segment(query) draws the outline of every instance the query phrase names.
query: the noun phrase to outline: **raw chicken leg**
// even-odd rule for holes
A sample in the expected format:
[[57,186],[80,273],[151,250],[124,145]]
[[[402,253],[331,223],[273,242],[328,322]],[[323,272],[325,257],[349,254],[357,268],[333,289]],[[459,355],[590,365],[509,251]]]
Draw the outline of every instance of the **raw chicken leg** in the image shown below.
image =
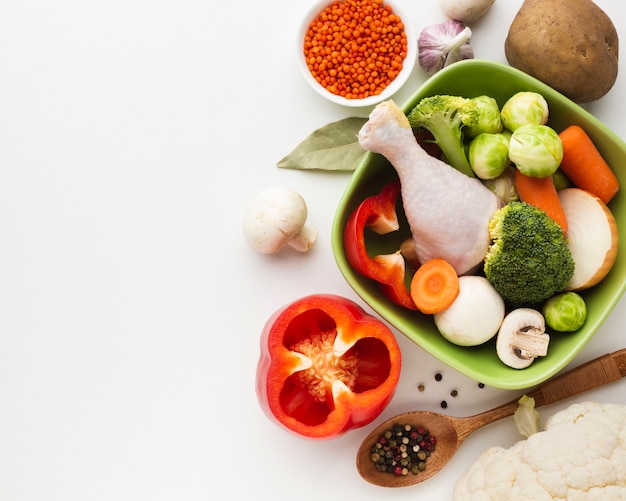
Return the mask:
[[359,143],[367,150],[384,155],[396,170],[400,179],[403,206],[411,230],[418,259],[423,262],[436,257],[443,258],[453,265],[459,275],[470,273],[476,270],[483,260],[489,245],[488,223],[494,212],[502,205],[502,201],[477,179],[471,178],[442,161],[427,154],[417,142],[405,114],[393,101],[387,101],[378,105],[371,113],[368,120],[358,134]]

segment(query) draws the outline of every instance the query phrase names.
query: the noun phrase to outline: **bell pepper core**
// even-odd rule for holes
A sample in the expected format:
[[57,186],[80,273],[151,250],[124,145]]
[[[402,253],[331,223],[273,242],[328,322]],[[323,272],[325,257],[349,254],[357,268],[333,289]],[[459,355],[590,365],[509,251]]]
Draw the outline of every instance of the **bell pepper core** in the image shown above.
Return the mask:
[[401,352],[394,334],[382,321],[367,313],[356,303],[344,297],[328,294],[316,294],[304,297],[283,307],[273,314],[265,325],[261,338],[261,352],[256,373],[256,391],[261,406],[268,416],[290,431],[302,437],[321,440],[337,437],[351,429],[363,426],[374,420],[390,402],[398,383],[401,369]]
[[400,181],[394,181],[383,187],[380,192],[365,199],[352,213],[348,219],[344,231],[344,246],[348,262],[357,272],[373,280],[379,282],[382,293],[394,303],[409,309],[417,310],[405,282],[405,273],[406,265],[402,254],[398,251],[392,254],[370,257],[365,244],[365,228],[368,227],[377,233],[383,235],[399,229],[399,225],[396,209],[396,201],[400,191]]

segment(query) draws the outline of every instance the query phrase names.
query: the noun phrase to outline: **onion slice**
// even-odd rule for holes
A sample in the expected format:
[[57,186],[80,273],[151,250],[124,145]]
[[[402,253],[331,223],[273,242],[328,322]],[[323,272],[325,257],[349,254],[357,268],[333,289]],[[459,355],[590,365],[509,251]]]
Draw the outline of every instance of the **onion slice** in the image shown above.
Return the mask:
[[589,288],[600,282],[610,271],[617,257],[618,243],[618,231],[615,219],[610,209],[596,196],[584,190],[577,188],[567,188],[559,191],[559,197],[568,222],[567,244],[571,252],[575,265],[574,273],[566,288],[569,291],[577,291]]

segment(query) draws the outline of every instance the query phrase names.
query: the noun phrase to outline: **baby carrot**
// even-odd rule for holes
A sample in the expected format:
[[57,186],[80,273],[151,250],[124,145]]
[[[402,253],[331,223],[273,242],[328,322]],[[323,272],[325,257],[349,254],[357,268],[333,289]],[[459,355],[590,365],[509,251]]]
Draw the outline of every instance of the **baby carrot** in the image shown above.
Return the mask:
[[417,308],[422,312],[426,314],[433,314],[442,311],[450,306],[456,298],[459,292],[459,281],[458,276],[453,266],[445,260],[440,258],[433,258],[423,263],[416,271],[411,281],[410,288],[410,293]]
[[560,167],[564,173],[568,176],[574,185],[595,195],[607,204],[619,190],[619,181],[588,135],[580,126],[571,125],[559,134],[563,145],[563,157]]
[[553,178],[549,176],[542,178],[538,178],[525,175],[515,168],[514,183],[520,199],[522,201],[542,209],[550,217],[559,224],[564,234],[567,234],[568,226],[567,219],[554,184]]

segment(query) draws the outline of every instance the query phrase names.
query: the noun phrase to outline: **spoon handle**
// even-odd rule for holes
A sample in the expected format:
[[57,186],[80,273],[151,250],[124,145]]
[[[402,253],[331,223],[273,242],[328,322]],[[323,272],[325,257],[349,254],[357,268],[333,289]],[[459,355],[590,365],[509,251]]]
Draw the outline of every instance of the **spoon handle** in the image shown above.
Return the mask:
[[626,373],[626,349],[622,349],[615,352],[606,354],[568,371],[545,382],[528,394],[535,399],[535,405],[539,406],[549,404],[584,392],[621,379]]
[[[526,394],[530,397],[534,398],[536,407],[547,405],[621,379],[626,373],[626,348],[606,354],[548,380]],[[495,408],[467,418],[458,418],[459,424],[458,434],[461,441],[465,439],[470,433],[485,425],[503,418],[513,415],[518,406],[519,397]]]

